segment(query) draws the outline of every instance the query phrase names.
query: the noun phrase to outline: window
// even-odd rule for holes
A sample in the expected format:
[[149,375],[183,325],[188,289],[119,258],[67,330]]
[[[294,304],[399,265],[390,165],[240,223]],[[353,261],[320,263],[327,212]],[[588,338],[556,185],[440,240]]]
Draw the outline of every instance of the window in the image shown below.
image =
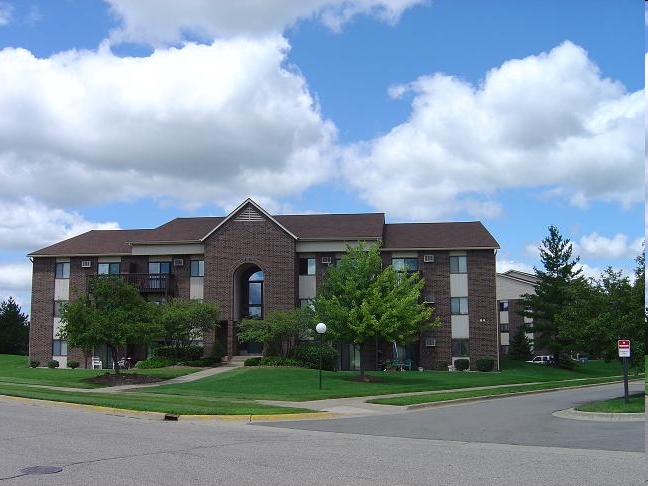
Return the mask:
[[56,263],[56,266],[55,277],[59,279],[69,279],[70,273],[70,263],[68,262],[58,262],[60,263]]
[[171,262],[149,262],[149,273],[156,274],[166,274],[170,273]]
[[418,271],[418,258],[392,258],[392,265],[394,269],[399,272],[403,272],[412,273]]
[[452,357],[458,357],[469,356],[469,339],[452,339]]
[[190,265],[190,276],[193,277],[204,277],[204,260],[191,260]]
[[450,273],[467,273],[467,256],[450,256]]
[[67,340],[55,339],[52,343],[52,355],[55,356],[67,356]]
[[499,311],[508,311],[509,309],[509,305],[508,301],[501,301],[498,303],[499,309]]
[[98,263],[97,269],[97,273],[104,275],[120,275],[120,262],[114,263]]
[[250,317],[255,317],[262,318],[263,296],[263,289],[264,273],[261,271],[257,271],[248,278],[247,290],[248,295],[247,316]]
[[503,356],[507,356],[509,353],[509,345],[501,345],[500,348],[500,354]]
[[499,325],[500,329],[500,332],[509,332],[509,323],[503,323]]
[[64,301],[60,300],[62,301],[54,301],[54,317],[59,317],[61,316],[62,308],[65,303],[66,305],[68,301]]
[[468,315],[468,297],[452,297],[451,300],[451,315]]
[[316,262],[315,258],[299,258],[299,275],[316,275]]

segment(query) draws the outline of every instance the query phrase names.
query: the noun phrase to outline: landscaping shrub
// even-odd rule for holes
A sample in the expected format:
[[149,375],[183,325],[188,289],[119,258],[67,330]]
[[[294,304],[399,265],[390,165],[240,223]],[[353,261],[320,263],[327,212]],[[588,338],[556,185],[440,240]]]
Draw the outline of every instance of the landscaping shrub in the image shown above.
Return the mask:
[[448,362],[446,361],[437,361],[435,366],[434,369],[438,371],[447,371],[448,366]]
[[[319,344],[313,343],[303,343],[292,349],[291,358],[299,362],[302,367],[313,369],[319,369],[319,364],[320,348]],[[331,347],[325,344],[322,348],[322,369],[332,371],[335,369],[335,365],[337,358],[337,352]]]
[[202,359],[204,352],[204,348],[200,346],[174,347],[176,346],[161,346],[154,349],[153,353],[153,357],[158,358],[164,358],[182,361],[188,361]]
[[220,341],[216,340],[213,344],[213,346],[211,351],[210,356],[213,360],[213,364],[216,364],[221,362],[223,357],[226,355],[225,350]]
[[191,360],[184,363],[188,366],[201,367],[205,367],[212,366],[221,362],[219,361],[221,360],[215,361],[213,357],[205,357],[195,360]]
[[173,365],[175,362],[174,360],[167,358],[163,358],[156,357],[145,360],[141,360],[136,363],[136,368],[143,369],[148,369],[161,368]]
[[79,367],[80,365],[81,364],[77,361],[72,360],[67,362],[67,367],[73,369],[75,369]]
[[39,366],[40,365],[40,361],[36,360],[31,360],[29,364],[29,365],[31,368],[35,368]]
[[253,357],[246,359],[244,362],[244,366],[259,366],[261,361],[261,357]]
[[463,371],[469,369],[470,365],[470,363],[469,359],[458,359],[454,361],[454,366],[457,371]]
[[262,357],[259,363],[259,366],[294,366],[299,367],[302,363],[294,359],[288,358],[284,358],[280,356],[270,356],[266,357]]
[[477,359],[477,367],[478,371],[485,372],[489,372],[493,370],[494,368],[494,359],[490,357],[482,357]]
[[58,368],[59,366],[59,361],[55,360],[51,360],[47,362],[47,367],[51,369]]

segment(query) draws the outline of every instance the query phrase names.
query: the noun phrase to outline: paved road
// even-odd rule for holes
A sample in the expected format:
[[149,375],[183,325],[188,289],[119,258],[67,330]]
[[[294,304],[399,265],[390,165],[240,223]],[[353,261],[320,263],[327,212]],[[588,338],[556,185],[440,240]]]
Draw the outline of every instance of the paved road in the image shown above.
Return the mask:
[[[473,442],[465,439],[449,441],[380,435],[374,430],[331,432],[303,430],[291,428],[212,421],[165,422],[149,418],[106,414],[96,411],[0,397],[0,485],[90,486],[111,484],[148,485],[341,485],[495,485],[635,485],[644,483],[644,454],[640,452],[544,447]],[[33,466],[61,467],[61,472],[45,475],[25,475],[20,471]],[[377,417],[351,418],[344,423],[358,427],[358,421]],[[385,416],[384,425],[400,418],[399,414]],[[442,409],[447,411],[472,410],[462,406]],[[402,414],[416,417],[434,410]],[[638,423],[639,434],[643,436],[643,424]],[[326,422],[336,427],[341,420]]]
[[[267,425],[312,430],[408,438],[556,447],[577,448],[634,452],[644,452],[644,424],[640,422],[594,422],[564,419],[552,416],[552,412],[569,408],[579,404],[621,396],[623,392],[623,384],[608,385],[505,398],[446,406],[384,416],[375,415],[329,420],[273,423]],[[631,383],[630,393],[643,391],[643,383]]]

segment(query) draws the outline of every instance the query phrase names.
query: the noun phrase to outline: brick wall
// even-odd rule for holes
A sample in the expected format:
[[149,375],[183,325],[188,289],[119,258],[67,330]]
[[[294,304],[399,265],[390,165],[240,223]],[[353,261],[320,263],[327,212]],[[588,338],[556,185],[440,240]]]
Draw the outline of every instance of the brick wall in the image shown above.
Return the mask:
[[496,309],[496,288],[495,255],[493,250],[468,251],[468,285],[469,311],[470,357],[471,369],[476,370],[476,362],[478,357],[492,357],[495,361],[495,369],[499,369],[498,357],[499,339],[499,333]]
[[53,329],[55,262],[55,258],[34,258],[33,265],[32,292],[29,350],[29,360],[38,360],[43,365],[52,358],[52,339]]
[[[233,323],[237,313],[233,308],[234,296],[233,290],[239,290],[239,275],[241,268],[247,265],[258,266],[264,273],[263,299],[264,305],[264,315],[275,310],[295,308],[297,300],[297,262],[295,250],[295,240],[275,223],[269,220],[257,221],[236,221],[235,215],[227,224],[220,228],[205,241],[204,258],[205,262],[204,295],[205,301],[216,302],[220,306],[222,319],[228,322],[228,346],[227,351],[230,356],[237,354],[235,332]],[[213,335],[205,341],[207,354],[214,339]]]

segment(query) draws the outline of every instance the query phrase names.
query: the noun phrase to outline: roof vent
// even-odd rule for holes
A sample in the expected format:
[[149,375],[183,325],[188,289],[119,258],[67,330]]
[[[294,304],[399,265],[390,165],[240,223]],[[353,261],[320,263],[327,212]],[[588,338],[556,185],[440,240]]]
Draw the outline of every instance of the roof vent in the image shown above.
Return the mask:
[[240,212],[233,221],[243,222],[248,221],[262,221],[264,220],[263,216],[256,211],[253,207],[248,206]]

